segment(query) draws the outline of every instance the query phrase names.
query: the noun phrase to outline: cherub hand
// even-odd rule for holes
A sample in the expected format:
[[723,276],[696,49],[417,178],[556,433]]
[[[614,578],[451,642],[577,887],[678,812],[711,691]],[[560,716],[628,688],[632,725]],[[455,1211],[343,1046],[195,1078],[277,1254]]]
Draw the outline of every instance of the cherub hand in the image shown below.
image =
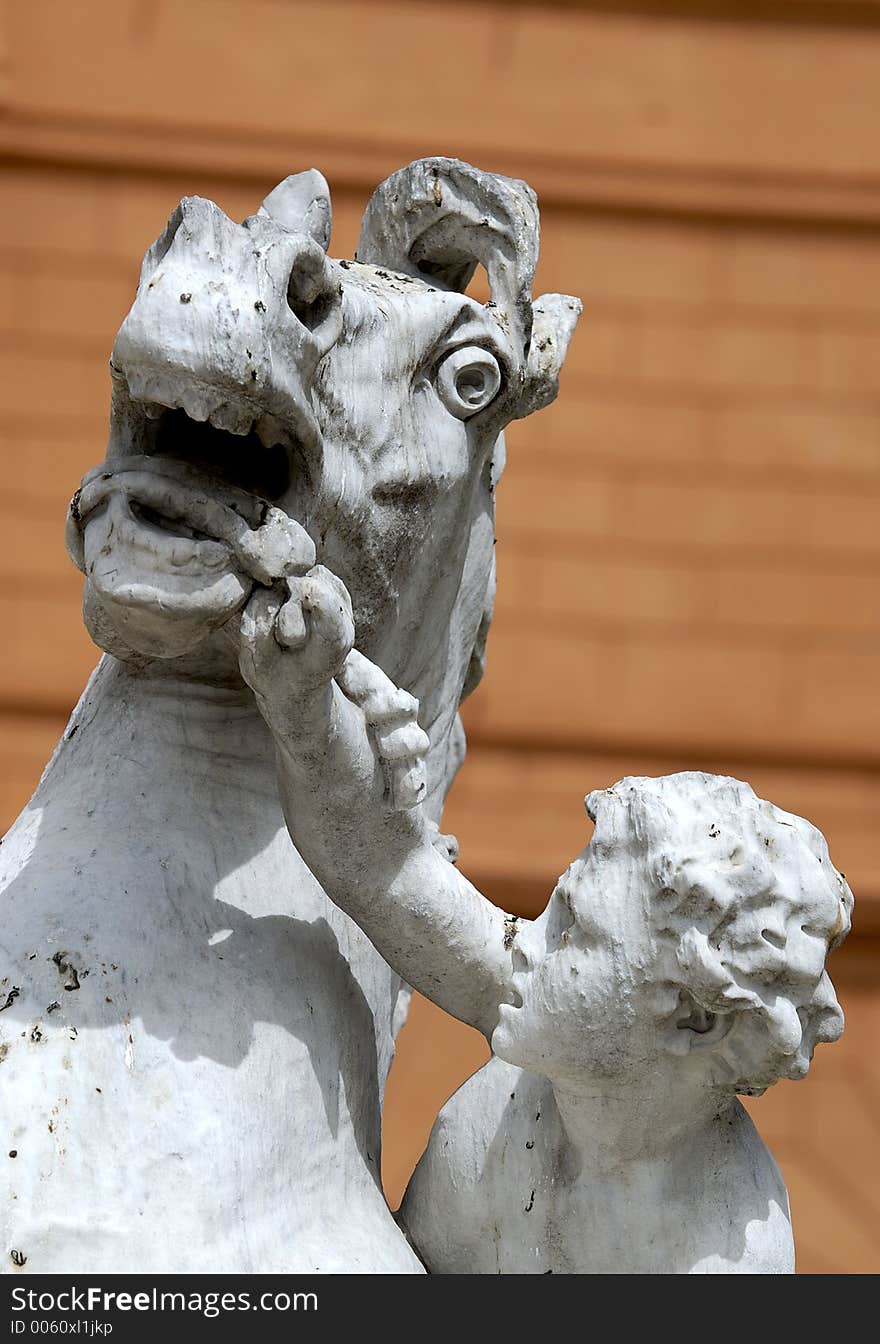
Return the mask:
[[412,695],[396,686],[385,673],[356,650],[352,648],[337,678],[340,688],[347,698],[361,709],[377,756],[384,771],[386,803],[394,811],[408,810],[424,800],[427,792],[426,757],[431,740],[418,724],[419,702]]
[[342,668],[354,642],[354,624],[350,597],[343,583],[324,567],[316,564],[305,576],[291,578],[271,589],[257,587],[241,615],[239,634],[239,664],[243,677],[254,692],[263,715],[273,730],[284,732],[304,699],[327,686]]
[[263,717],[275,735],[288,742],[292,734],[303,731],[303,706],[336,679],[339,691],[361,710],[371,746],[383,772],[387,805],[397,811],[410,809],[423,800],[427,792],[425,759],[430,742],[418,723],[418,701],[391,681],[382,670],[353,648],[354,626],[350,596],[340,580],[320,564],[303,576],[285,580],[285,588],[257,588],[240,617],[239,662],[243,677],[253,691]]

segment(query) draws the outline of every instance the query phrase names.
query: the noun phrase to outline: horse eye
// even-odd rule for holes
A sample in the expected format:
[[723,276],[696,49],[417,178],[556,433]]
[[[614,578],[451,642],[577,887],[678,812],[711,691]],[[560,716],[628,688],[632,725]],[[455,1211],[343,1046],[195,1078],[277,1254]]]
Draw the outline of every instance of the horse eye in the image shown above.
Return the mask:
[[497,360],[489,351],[477,346],[469,346],[456,350],[445,356],[437,368],[436,377],[436,389],[441,400],[450,413],[460,419],[465,420],[487,407],[497,394],[501,384],[501,373]]

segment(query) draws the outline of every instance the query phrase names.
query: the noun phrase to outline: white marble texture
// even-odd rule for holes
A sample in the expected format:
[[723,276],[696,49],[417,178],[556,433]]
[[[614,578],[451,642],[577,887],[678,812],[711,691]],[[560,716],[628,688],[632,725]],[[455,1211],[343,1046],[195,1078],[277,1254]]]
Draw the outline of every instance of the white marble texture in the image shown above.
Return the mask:
[[[853,897],[817,829],[760,799],[741,781],[693,772],[655,778],[627,778],[586,798],[594,837],[558,881],[544,912],[532,922],[490,905],[437,849],[429,817],[416,799],[404,810],[388,797],[382,761],[363,714],[339,679],[354,634],[349,609],[337,581],[317,578],[289,595],[262,590],[249,601],[241,625],[241,666],[276,741],[281,796],[292,837],[326,890],[359,924],[394,968],[421,992],[486,1035],[495,1057],[445,1105],[402,1204],[400,1219],[430,1271],[444,1273],[791,1273],[795,1255],[783,1178],[736,1095],[757,1095],[780,1079],[805,1076],[816,1044],[839,1038],[844,1020],[824,963],[849,930]],[[410,704],[410,743],[418,751],[416,706]]]
[[[423,1271],[383,1200],[379,1179],[380,1102],[405,1002],[399,979],[353,922],[332,904],[288,838],[278,800],[271,737],[238,668],[239,615],[255,590],[290,595],[329,570],[350,591],[359,649],[394,682],[371,718],[372,744],[384,750],[384,790],[401,806],[420,796],[435,834],[445,793],[464,753],[457,706],[481,675],[494,583],[494,489],[503,461],[503,425],[551,400],[580,304],[562,295],[530,301],[539,222],[531,190],[445,158],[415,163],[379,188],[367,210],[358,260],[329,259],[330,191],[316,171],[286,179],[242,225],[201,198],[184,199],[145,258],[139,290],[113,346],[110,438],[104,463],[87,475],[71,506],[67,544],[85,579],[84,621],[105,655],[32,799],[0,850],[0,1116],[5,1150],[0,1191],[4,1268],[11,1273],[141,1271]],[[395,685],[418,697],[429,743],[422,780],[412,740],[397,736]],[[487,307],[462,293],[476,264],[488,270],[493,300]],[[338,671],[358,699],[358,659]]]

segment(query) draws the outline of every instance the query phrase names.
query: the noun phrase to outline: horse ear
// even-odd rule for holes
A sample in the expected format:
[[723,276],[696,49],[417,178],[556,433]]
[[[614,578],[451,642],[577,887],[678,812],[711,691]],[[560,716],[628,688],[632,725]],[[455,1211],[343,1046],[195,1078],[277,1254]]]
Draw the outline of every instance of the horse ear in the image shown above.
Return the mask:
[[356,259],[426,280],[440,288],[463,292],[480,263],[488,275],[491,299],[503,324],[507,326],[517,359],[524,359],[529,348],[532,324],[531,289],[539,246],[539,217],[535,193],[524,182],[481,171],[458,160],[438,157],[418,160],[391,176],[377,188],[366,208]]
[[508,406],[507,418],[521,418],[551,402],[557,394],[559,373],[581,310],[579,299],[551,293],[532,303],[531,290],[539,248],[539,217],[535,193],[524,182],[481,171],[456,159],[431,158],[416,161],[388,178],[375,191],[366,209],[356,259],[430,281],[439,288],[464,292],[478,264],[486,269],[493,308],[508,336],[521,383]]
[[329,243],[332,223],[332,210],[329,186],[321,173],[314,168],[288,177],[270,192],[260,206],[258,213],[269,216],[284,228],[294,232],[308,235],[326,252]]
[[558,393],[559,374],[582,309],[582,301],[572,296],[552,293],[541,296],[533,305],[533,327],[525,367],[522,393],[515,418],[523,418],[553,401]]

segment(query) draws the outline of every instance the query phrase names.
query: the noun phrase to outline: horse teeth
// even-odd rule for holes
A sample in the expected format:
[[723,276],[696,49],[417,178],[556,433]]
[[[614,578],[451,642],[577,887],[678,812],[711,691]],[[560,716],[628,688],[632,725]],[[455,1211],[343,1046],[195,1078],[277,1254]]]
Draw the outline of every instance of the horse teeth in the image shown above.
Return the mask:
[[215,407],[208,416],[209,422],[217,428],[239,436],[246,435],[249,431],[252,421],[252,413],[231,402],[227,402]]
[[156,403],[166,406],[173,405],[173,392],[169,388],[164,375],[148,372],[144,381],[140,398],[144,404],[149,403]]
[[129,394],[133,400],[144,401],[145,397],[147,377],[145,373],[136,367],[126,370],[126,379],[128,384]]
[[270,448],[277,444],[289,446],[289,435],[281,423],[276,417],[267,414],[258,418],[254,423],[254,429],[265,447]]
[[203,422],[208,419],[211,407],[207,395],[199,389],[192,387],[181,389],[177,400],[191,420]]
[[159,402],[153,401],[144,401],[143,406],[145,414],[150,420],[158,420],[166,410],[166,406]]

